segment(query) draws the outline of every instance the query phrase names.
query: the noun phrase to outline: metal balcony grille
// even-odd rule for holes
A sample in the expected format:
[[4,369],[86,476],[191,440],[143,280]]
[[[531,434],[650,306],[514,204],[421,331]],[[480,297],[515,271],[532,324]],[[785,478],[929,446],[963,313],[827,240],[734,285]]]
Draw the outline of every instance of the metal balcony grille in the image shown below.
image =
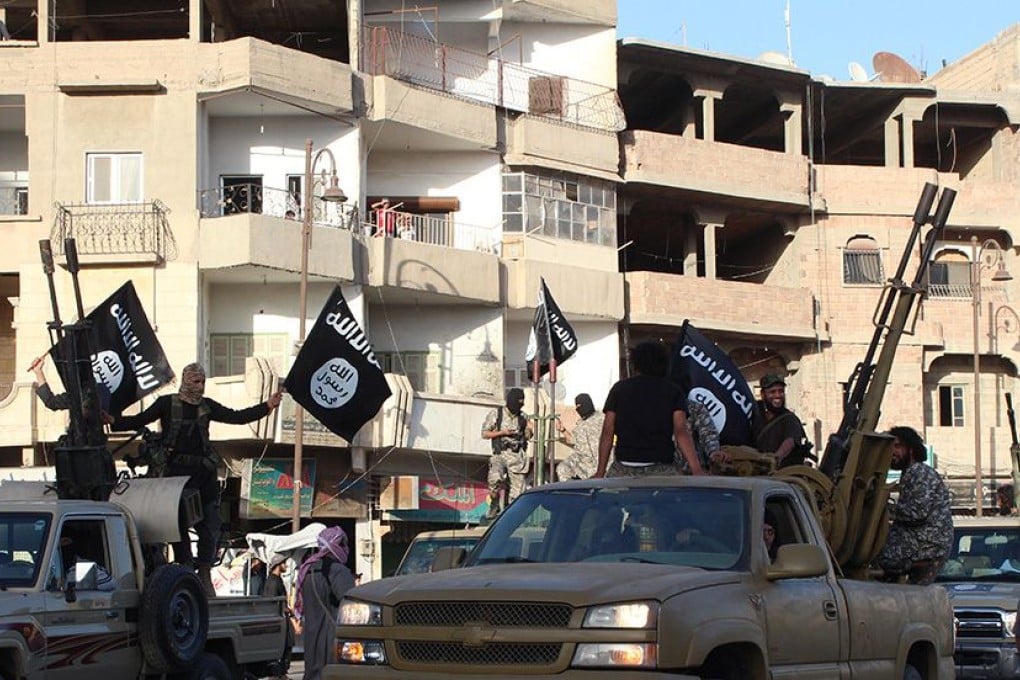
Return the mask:
[[564,604],[489,602],[428,602],[424,603],[408,603],[397,605],[393,611],[396,625],[417,626],[440,626],[449,627],[462,626],[468,623],[483,623],[498,627],[567,628],[572,614],[572,607]]
[[410,663],[492,666],[548,666],[556,662],[560,655],[562,647],[561,643],[492,643],[481,646],[466,646],[462,643],[407,641],[397,641],[396,646],[397,654],[401,660]]
[[113,204],[55,204],[55,222],[51,234],[54,253],[60,256],[64,255],[64,239],[74,238],[79,255],[154,255],[159,262],[176,256],[175,246],[168,222],[169,209],[158,200],[147,203]]
[[[242,183],[198,192],[201,218],[214,218],[243,213],[251,213],[292,220],[300,222],[304,217],[298,196],[294,192],[284,189],[263,186],[255,183]],[[317,225],[349,229],[357,229],[360,223],[357,204],[348,203],[327,203],[318,196],[313,196],[312,222]]]
[[876,250],[856,250],[846,249],[843,254],[844,276],[844,284],[882,284],[884,280],[884,272],[880,252]]

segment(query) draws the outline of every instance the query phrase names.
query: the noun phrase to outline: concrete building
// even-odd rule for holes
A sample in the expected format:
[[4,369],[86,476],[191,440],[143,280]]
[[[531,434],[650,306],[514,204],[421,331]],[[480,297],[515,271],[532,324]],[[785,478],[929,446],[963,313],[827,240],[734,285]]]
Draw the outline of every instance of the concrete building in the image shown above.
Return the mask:
[[[179,10],[141,1],[120,14],[39,0],[12,0],[0,10],[13,39],[0,41],[0,420],[0,464],[4,479],[44,469],[65,421],[37,403],[27,365],[48,347],[49,296],[36,249],[39,239],[75,237],[82,258],[81,285],[88,308],[131,278],[175,369],[197,358],[210,369],[208,395],[237,408],[262,400],[286,373],[298,338],[303,218],[307,207],[314,221],[308,268],[308,327],[334,286],[340,285],[390,376],[395,395],[351,443],[305,419],[302,520],[340,523],[355,540],[359,570],[377,577],[391,570],[414,532],[475,519],[484,509],[488,445],[479,436],[481,423],[509,386],[528,385],[523,358],[541,277],[578,333],[582,348],[561,370],[554,394],[559,413],[583,390],[600,402],[620,373],[620,347],[650,336],[672,341],[687,318],[734,355],[751,381],[769,369],[789,375],[790,399],[819,446],[840,417],[840,387],[863,355],[882,281],[895,269],[922,184],[929,180],[960,191],[939,256],[938,278],[912,336],[902,345],[882,420],[921,427],[936,450],[940,469],[965,481],[973,477],[971,235],[997,243],[1013,268],[1017,206],[1015,29],[933,77],[912,83],[822,81],[791,66],[615,37],[616,5],[610,0],[445,0],[426,11],[393,1],[189,0]],[[214,426],[213,439],[231,469],[226,502],[233,530],[289,530],[295,417],[289,400],[272,419],[251,426]],[[1008,471],[1008,447],[998,398],[1016,385],[1015,338],[999,309],[1015,286],[993,287],[986,267],[981,342],[983,464],[988,481]],[[314,141],[313,194],[320,198],[334,168],[347,203],[304,206],[306,139]],[[71,279],[58,269],[59,298],[66,317],[72,306]]]

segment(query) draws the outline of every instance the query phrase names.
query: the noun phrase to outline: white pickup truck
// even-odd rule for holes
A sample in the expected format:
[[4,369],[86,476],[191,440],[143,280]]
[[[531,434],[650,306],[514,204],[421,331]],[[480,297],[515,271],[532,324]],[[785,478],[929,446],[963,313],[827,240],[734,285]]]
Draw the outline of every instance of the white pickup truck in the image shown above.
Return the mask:
[[[771,478],[665,477],[605,479],[548,484],[525,492],[500,515],[460,568],[379,580],[352,589],[342,602],[336,644],[339,663],[325,668],[326,680],[405,678],[593,678],[755,680],[794,678],[801,680],[939,680],[953,678],[953,614],[943,587],[891,584],[843,578],[831,561],[824,535],[803,495],[793,485]],[[771,557],[762,533],[766,511],[775,521],[776,552]],[[457,563],[457,554],[439,551],[433,567]]]
[[125,680],[165,674],[172,678],[227,680],[280,674],[286,627],[282,598],[206,598],[195,574],[177,565],[146,566],[139,526],[128,508],[114,501],[55,500],[4,500],[0,505],[0,680],[68,679]]

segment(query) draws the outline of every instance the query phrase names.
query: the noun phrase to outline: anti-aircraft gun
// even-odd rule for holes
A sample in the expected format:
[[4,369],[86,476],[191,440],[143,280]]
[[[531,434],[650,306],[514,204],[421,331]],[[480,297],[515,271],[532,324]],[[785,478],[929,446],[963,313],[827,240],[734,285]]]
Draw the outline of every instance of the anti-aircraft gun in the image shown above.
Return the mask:
[[106,437],[103,429],[100,391],[93,376],[90,322],[85,317],[78,277],[79,267],[75,239],[66,239],[64,243],[66,267],[72,278],[78,317],[75,323],[66,324],[61,320],[53,274],[55,270],[51,244],[48,239],[40,241],[40,251],[44,272],[48,281],[53,317],[48,325],[54,364],[65,386],[69,402],[69,425],[66,433],[60,438],[54,451],[57,481],[56,485],[58,497],[62,499],[86,499],[107,501],[117,482],[112,456],[106,447]]
[[[793,466],[779,470],[776,475],[798,485],[816,505],[816,513],[826,531],[829,544],[844,573],[856,577],[867,577],[869,566],[885,543],[888,533],[887,505],[891,489],[886,479],[891,463],[892,436],[875,431],[895,354],[902,335],[913,333],[916,322],[917,300],[925,294],[927,277],[934,246],[947,221],[956,193],[953,189],[944,189],[934,215],[929,215],[938,190],[932,183],[926,183],[913,216],[913,227],[895,274],[884,287],[873,318],[874,333],[864,358],[855,368],[850,378],[841,426],[830,436],[818,469],[805,466]],[[920,241],[920,261],[911,284],[903,281],[914,247]],[[922,228],[931,223],[926,239],[921,239]]]

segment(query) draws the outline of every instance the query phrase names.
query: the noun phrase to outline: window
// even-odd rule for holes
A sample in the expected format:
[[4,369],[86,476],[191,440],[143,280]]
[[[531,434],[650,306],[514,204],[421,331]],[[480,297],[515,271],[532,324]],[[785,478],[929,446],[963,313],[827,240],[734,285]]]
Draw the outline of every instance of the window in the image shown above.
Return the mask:
[[519,172],[504,172],[503,177],[503,232],[528,232],[539,230],[548,237],[616,246],[616,188],[612,183],[582,176],[548,176]]
[[86,199],[87,203],[139,203],[143,201],[143,170],[142,153],[89,153],[86,158],[87,162],[87,178]]
[[964,410],[964,387],[959,385],[944,385],[939,387],[939,425],[946,427],[965,427]]
[[244,374],[246,359],[252,356],[268,357],[278,374],[283,375],[289,351],[289,337],[286,333],[268,334],[237,333],[235,334],[211,334],[210,339],[210,377],[219,377]]
[[967,298],[971,296],[971,264],[968,256],[960,250],[954,249],[945,249],[937,254],[929,269],[929,292],[931,297],[962,297]]
[[441,373],[439,369],[439,354],[432,352],[377,352],[376,356],[384,372],[407,376],[414,391],[438,394],[442,392],[442,386]]
[[261,213],[263,198],[263,179],[261,175],[223,175],[221,181],[223,196],[223,214],[248,213]]
[[867,236],[859,235],[850,239],[845,246],[843,257],[844,284],[882,284],[885,280],[881,254],[877,244],[873,238]]
[[78,590],[94,590],[109,591],[115,588],[110,569],[110,556],[106,538],[105,523],[103,519],[74,519],[65,521],[61,528],[58,550],[54,550],[53,576],[60,576],[65,582],[73,578]]
[[505,388],[508,389],[515,387],[525,388],[535,386],[529,379],[530,373],[530,369],[526,366],[508,367],[504,369],[504,380]]
[[15,188],[15,214],[22,215],[28,215],[28,187]]

